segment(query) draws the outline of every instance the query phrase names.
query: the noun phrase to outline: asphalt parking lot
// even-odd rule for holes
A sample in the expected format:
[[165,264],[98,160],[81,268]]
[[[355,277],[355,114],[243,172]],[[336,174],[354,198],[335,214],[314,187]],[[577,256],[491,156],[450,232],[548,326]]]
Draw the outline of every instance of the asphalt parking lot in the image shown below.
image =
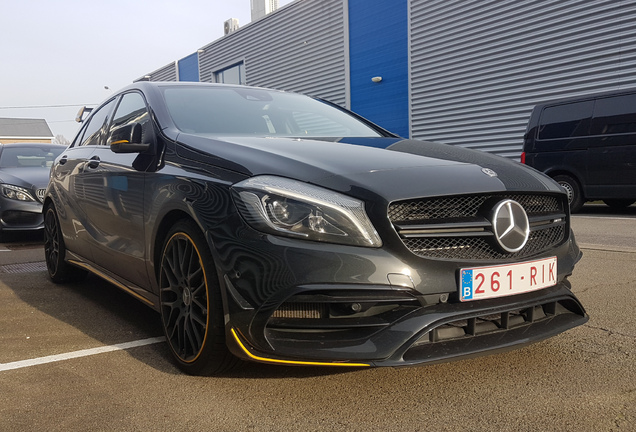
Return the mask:
[[40,235],[14,235],[3,238],[0,246],[0,431],[28,430],[65,431],[187,431],[191,430],[240,431],[636,431],[636,292],[636,206],[617,214],[602,206],[588,206],[573,218],[573,229],[585,255],[571,278],[573,289],[591,316],[587,324],[545,341],[513,352],[437,365],[395,369],[389,368],[346,371],[320,368],[289,368],[248,363],[227,376],[212,378],[190,377],[177,370],[162,339],[158,315],[109,284],[91,276],[82,284],[56,285],[49,281],[44,266]]

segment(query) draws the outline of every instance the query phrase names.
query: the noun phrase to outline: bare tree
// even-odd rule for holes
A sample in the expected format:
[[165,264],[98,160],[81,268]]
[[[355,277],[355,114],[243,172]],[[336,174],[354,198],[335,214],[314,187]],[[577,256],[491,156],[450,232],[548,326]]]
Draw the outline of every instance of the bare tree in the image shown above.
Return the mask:
[[53,138],[52,143],[57,144],[61,144],[67,146],[70,144],[70,141],[62,135],[60,133]]

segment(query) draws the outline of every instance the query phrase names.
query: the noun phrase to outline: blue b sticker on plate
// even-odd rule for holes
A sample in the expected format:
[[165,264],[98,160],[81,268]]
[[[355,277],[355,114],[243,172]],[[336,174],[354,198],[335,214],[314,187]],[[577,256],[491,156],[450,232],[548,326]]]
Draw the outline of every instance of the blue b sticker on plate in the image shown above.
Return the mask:
[[462,295],[461,297],[465,300],[471,300],[473,297],[473,270],[462,270],[461,275],[461,283]]

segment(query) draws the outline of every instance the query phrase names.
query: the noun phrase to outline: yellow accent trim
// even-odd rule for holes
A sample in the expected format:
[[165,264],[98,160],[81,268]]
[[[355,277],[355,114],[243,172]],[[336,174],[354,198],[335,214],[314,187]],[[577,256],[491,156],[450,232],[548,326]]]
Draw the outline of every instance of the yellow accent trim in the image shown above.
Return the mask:
[[111,277],[107,275],[87,264],[74,260],[69,260],[69,262],[75,265],[83,268],[100,277],[110,283],[125,291],[139,300],[154,308],[154,303],[119,282]]
[[231,332],[235,339],[237,343],[245,353],[247,355],[252,359],[259,361],[264,362],[279,364],[301,365],[312,366],[335,366],[358,367],[369,367],[369,364],[359,363],[339,363],[298,361],[284,360],[273,359],[255,356],[246,348],[239,338],[235,330],[231,327]]

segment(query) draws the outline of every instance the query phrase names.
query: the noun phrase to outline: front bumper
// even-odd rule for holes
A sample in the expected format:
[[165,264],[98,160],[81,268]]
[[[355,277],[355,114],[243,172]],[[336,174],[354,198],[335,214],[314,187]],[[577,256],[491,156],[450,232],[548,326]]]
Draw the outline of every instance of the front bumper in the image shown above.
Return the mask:
[[[317,318],[305,318],[304,326],[298,323],[300,317],[286,323],[270,319],[265,329],[266,339],[271,349],[265,350],[255,348],[249,341],[249,335],[238,328],[230,328],[228,335],[231,350],[239,357],[263,362],[301,364],[355,366],[396,366],[438,362],[509,350],[540,341],[586,322],[588,318],[583,307],[571,292],[568,281],[564,281],[555,286],[535,292],[509,297],[470,303],[439,303],[404,308],[403,316],[392,322],[383,322],[379,319],[371,320],[358,319],[346,325],[342,321],[329,324]],[[341,288],[351,293],[350,286]]]
[[39,230],[44,228],[42,209],[42,204],[38,202],[24,202],[0,197],[0,231],[18,231]]
[[261,236],[255,243],[263,248],[257,253],[250,248],[225,249],[226,255],[217,256],[225,309],[226,337],[230,350],[238,357],[254,361],[290,364],[318,364],[390,366],[437,362],[511,349],[545,339],[586,322],[588,317],[582,305],[571,291],[567,278],[581,255],[572,236],[564,243],[546,254],[558,257],[557,285],[540,290],[506,297],[462,303],[458,297],[459,268],[470,266],[464,262],[435,261],[418,258],[406,260],[387,249],[353,248]]
[[[437,362],[511,349],[542,340],[584,323],[589,319],[585,310],[573,294],[567,279],[581,256],[563,212],[547,218],[563,231],[559,240],[551,240],[539,251],[528,250],[506,256],[477,256],[462,254],[465,250],[475,250],[475,246],[445,245],[427,249],[463,252],[456,256],[424,256],[413,251],[387,228],[383,248],[369,248],[310,242],[262,234],[247,228],[228,231],[208,232],[208,240],[217,264],[223,298],[228,347],[236,356],[255,361],[290,364],[320,364],[390,366]],[[557,256],[557,285],[536,291],[486,300],[463,302],[459,300],[459,275],[462,268],[519,263]],[[551,225],[541,222],[535,232]]]

